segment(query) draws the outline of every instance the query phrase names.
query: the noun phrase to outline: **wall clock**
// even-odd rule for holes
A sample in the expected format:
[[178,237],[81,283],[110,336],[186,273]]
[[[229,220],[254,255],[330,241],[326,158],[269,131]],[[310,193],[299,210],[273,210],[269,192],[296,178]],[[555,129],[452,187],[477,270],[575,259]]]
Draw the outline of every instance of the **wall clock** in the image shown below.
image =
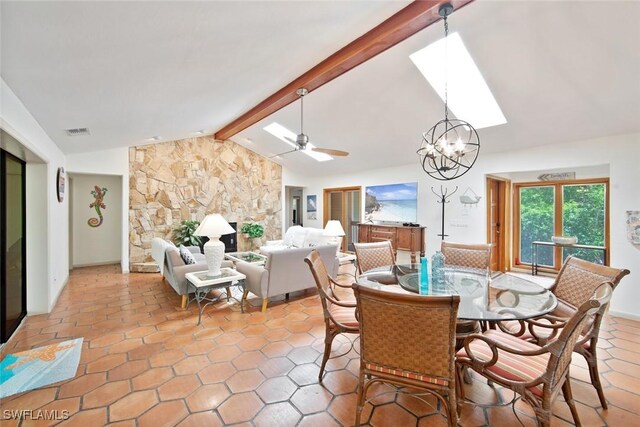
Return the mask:
[[59,167],[57,171],[56,187],[57,191],[57,197],[59,202],[62,203],[64,199],[65,187],[65,172],[63,167]]

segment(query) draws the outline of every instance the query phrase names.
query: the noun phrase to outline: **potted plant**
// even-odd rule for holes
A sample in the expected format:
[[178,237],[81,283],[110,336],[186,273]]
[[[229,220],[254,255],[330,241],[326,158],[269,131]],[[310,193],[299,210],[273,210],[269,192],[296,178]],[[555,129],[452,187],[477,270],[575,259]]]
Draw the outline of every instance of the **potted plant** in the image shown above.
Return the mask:
[[193,234],[199,225],[200,223],[194,220],[184,220],[177,229],[174,230],[173,235],[173,240],[176,245],[195,246],[201,246],[202,242],[200,237]]
[[250,240],[250,250],[253,251],[253,240],[262,237],[264,234],[264,230],[263,226],[257,223],[249,222],[243,224],[240,231],[244,234],[244,236]]

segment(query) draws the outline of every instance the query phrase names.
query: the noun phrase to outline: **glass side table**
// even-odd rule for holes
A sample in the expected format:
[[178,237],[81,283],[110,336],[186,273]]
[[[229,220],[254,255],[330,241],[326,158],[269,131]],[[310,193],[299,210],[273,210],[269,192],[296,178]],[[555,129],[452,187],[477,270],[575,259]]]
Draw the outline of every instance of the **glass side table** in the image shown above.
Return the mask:
[[264,265],[267,259],[268,258],[264,255],[253,252],[245,251],[247,252],[237,252],[225,253],[225,258],[230,260],[235,263],[241,261],[247,262],[253,264]]
[[[193,300],[198,304],[198,321],[197,325],[200,325],[202,313],[205,307],[220,300],[221,296],[214,298],[209,298],[208,295],[212,289],[230,288],[232,286],[240,286],[244,292],[244,283],[245,275],[231,268],[222,268],[219,276],[209,277],[206,271],[186,273],[187,285],[187,292],[193,291],[194,297],[188,300],[187,308]],[[229,290],[225,292],[227,299],[232,298],[240,303],[241,311],[243,314],[243,302],[232,296]],[[203,300],[207,303],[202,304]]]

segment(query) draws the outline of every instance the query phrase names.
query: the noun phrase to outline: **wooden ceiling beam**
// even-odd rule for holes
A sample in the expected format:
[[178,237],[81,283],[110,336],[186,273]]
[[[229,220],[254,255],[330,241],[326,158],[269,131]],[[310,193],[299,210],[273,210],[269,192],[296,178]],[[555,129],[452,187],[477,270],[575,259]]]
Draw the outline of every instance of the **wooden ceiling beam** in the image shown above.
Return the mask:
[[382,23],[339,50],[222,128],[215,133],[215,139],[225,140],[231,137],[297,100],[296,90],[303,87],[310,92],[327,83],[388,49],[441,19],[438,13],[441,4],[450,3],[454,6],[454,12],[474,0],[452,0],[448,1],[422,0],[417,0],[398,12]]

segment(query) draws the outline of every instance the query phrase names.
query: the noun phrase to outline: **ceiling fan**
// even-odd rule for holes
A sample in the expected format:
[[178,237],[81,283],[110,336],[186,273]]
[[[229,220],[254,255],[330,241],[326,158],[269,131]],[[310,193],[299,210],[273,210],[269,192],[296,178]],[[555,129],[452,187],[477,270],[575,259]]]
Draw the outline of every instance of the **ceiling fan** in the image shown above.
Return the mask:
[[303,97],[308,94],[308,90],[304,88],[299,88],[296,92],[300,99],[301,112],[300,113],[300,131],[295,140],[285,135],[284,138],[297,146],[292,150],[272,156],[271,158],[277,157],[297,151],[311,150],[312,151],[326,154],[338,157],[344,157],[349,155],[349,153],[345,151],[335,149],[321,148],[316,147],[308,148],[309,138],[303,131]]

